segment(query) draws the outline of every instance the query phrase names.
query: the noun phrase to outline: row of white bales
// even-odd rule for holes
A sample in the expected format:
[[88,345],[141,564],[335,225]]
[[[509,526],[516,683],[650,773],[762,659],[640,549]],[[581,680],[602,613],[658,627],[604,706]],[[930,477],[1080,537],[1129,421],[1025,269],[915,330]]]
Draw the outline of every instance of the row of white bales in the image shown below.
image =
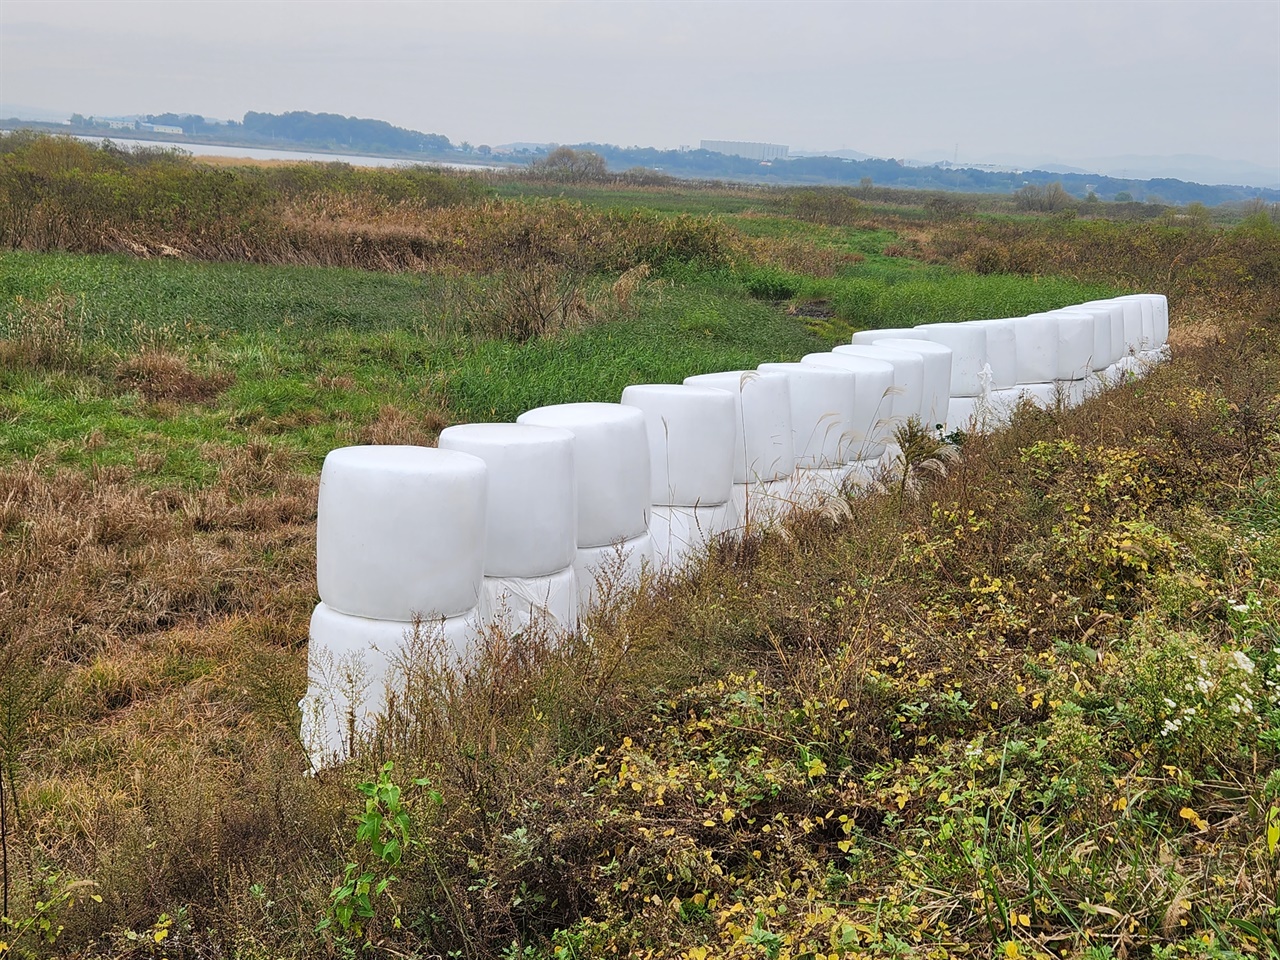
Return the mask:
[[940,429],[989,430],[1001,425],[1021,401],[1073,404],[1158,362],[1167,351],[1168,309],[1163,295],[1137,294],[1019,317],[862,331],[849,344],[790,363],[763,363],[758,369],[688,377],[682,385],[636,385],[625,388],[620,403],[566,403],[528,411],[513,424],[483,423],[452,426],[441,433],[437,447],[363,446],[335,449],[326,458],[320,482],[317,537],[318,603],[310,624],[310,685],[303,706],[303,738],[316,768],[347,755],[353,735],[372,729],[401,673],[409,636],[463,658],[479,634],[497,623],[514,633],[539,620],[548,629],[573,632],[581,610],[595,601],[601,574],[612,586],[634,581],[645,566],[660,573],[680,567],[712,537],[775,521],[787,510],[872,478],[880,465],[896,454],[893,432],[910,418]]

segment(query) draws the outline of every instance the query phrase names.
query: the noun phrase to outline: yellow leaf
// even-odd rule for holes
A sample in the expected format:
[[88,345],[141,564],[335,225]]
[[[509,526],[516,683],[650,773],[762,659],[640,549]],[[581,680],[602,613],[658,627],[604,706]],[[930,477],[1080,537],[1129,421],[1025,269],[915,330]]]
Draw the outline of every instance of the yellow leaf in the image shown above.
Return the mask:
[[1267,825],[1266,835],[1268,850],[1271,854],[1275,854],[1280,843],[1280,808],[1273,806],[1269,808],[1267,819],[1268,827]]
[[726,823],[730,822],[734,817],[734,811],[729,808],[725,808],[722,812],[722,820]]
[[706,960],[708,953],[708,948],[704,947],[692,947],[685,951],[686,960]]
[[1006,941],[1003,950],[1005,956],[1011,960],[1016,960],[1020,955],[1019,945],[1014,941]]
[[159,928],[154,931],[154,941],[158,944],[168,937],[170,931],[166,928]]
[[1203,831],[1208,829],[1209,823],[1201,818],[1199,814],[1190,807],[1183,807],[1179,812],[1180,817],[1187,820],[1198,830]]

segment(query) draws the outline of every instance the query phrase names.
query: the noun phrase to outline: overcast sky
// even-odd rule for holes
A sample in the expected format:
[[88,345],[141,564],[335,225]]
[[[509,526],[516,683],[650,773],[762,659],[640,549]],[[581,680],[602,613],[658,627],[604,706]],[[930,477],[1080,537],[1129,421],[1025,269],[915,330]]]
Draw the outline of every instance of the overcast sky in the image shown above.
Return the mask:
[[853,148],[883,157],[957,156],[963,163],[1003,155],[1075,158],[1138,154],[1206,154],[1270,167],[1280,179],[1280,0],[1108,0],[895,2],[741,2],[550,0],[444,2],[165,0],[0,0],[0,102],[97,116],[180,111],[238,120],[247,111],[306,110],[369,117],[475,144],[523,141],[696,147],[701,139],[763,140],[803,149]]

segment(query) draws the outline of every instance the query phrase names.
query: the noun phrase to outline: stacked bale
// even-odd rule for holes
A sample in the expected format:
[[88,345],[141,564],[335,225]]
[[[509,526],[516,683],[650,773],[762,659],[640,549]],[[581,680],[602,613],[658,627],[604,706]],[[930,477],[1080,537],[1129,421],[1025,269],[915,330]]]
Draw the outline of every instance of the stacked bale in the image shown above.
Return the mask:
[[734,452],[734,483],[731,501],[740,526],[745,530],[771,525],[783,517],[789,508],[793,494],[791,480],[796,466],[789,389],[785,376],[757,371],[732,371],[687,377],[685,385],[723,389],[734,398],[737,435]]
[[987,345],[987,332],[984,328],[958,323],[932,323],[915,327],[917,337],[948,347],[952,352],[951,378],[948,402],[942,426],[944,432],[948,433],[958,429],[973,430],[984,410],[991,387]]
[[786,379],[791,410],[793,447],[795,452],[796,468],[793,483],[793,499],[796,504],[809,505],[842,492],[852,454],[857,446],[853,436],[854,410],[857,382],[855,374],[849,370],[798,363],[765,363],[757,368],[762,373],[782,374]]
[[577,550],[577,509],[574,437],[568,430],[524,424],[479,423],[449,427],[439,435],[440,450],[462,452],[480,459],[487,467],[487,524],[483,555],[484,575],[479,611],[487,626],[496,626],[513,635],[534,627],[569,634],[577,629],[578,595],[574,566]]
[[651,484],[649,450],[644,415],[634,407],[608,403],[571,403],[538,408],[519,415],[517,423],[566,430],[574,436],[577,498],[577,550],[574,562],[580,612],[595,606],[604,586],[610,592],[637,584],[643,570],[653,562],[654,550],[649,531]]
[[315,769],[348,756],[354,739],[370,734],[386,706],[388,692],[402,688],[406,670],[425,654],[451,662],[464,656],[479,632],[488,492],[485,462],[467,454],[410,446],[363,446],[335,449],[327,455],[320,479],[317,527],[317,580],[320,599],[311,619],[308,692],[302,701],[302,739]]
[[737,429],[733,396],[721,389],[689,385],[647,384],[628,386],[622,394],[622,404],[639,409],[644,416],[650,463],[651,493],[650,535],[653,541],[655,565],[659,572],[678,569],[715,537],[737,526],[732,500]]
[[802,358],[802,364],[844,370],[854,375],[853,419],[850,427],[851,447],[845,454],[850,458],[846,463],[846,485],[864,486],[872,480],[892,437],[891,429],[894,377],[894,366],[884,360],[832,352],[809,354]]

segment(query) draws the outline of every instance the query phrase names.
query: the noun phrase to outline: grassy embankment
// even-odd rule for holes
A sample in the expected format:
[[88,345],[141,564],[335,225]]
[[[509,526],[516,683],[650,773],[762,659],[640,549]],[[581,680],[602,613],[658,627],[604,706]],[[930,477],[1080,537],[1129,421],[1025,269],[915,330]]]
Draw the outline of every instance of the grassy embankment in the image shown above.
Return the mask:
[[[0,478],[0,770],[6,795],[6,942],[17,955],[294,957],[332,954],[510,956],[1091,955],[1226,956],[1274,951],[1279,787],[1274,783],[1277,579],[1275,308],[1280,237],[1260,219],[1232,232],[1131,224],[901,219],[838,202],[789,217],[770,198],[708,219],[695,197],[613,204],[488,199],[475,180],[316,171],[220,175],[212,186],[186,166],[52,154],[44,180],[14,176],[40,159],[6,157],[8,246],[76,250],[0,256],[5,313]],[[1072,413],[1025,413],[999,438],[969,438],[951,475],[912,474],[897,494],[855,500],[709,557],[688,579],[656,583],[594,616],[591,643],[494,636],[466,677],[418,668],[402,711],[349,767],[306,780],[295,731],[314,581],[314,481],[321,456],[339,442],[428,442],[445,422],[513,415],[539,402],[615,398],[623,384],[800,355],[856,326],[1022,312],[1137,284],[1172,295],[1177,356],[1169,368]],[[356,831],[353,814],[390,836],[392,791],[355,792],[389,761],[408,810],[399,863]],[[376,886],[367,903],[342,883],[347,863]],[[942,263],[987,269],[998,259],[1019,273],[978,275]]]

